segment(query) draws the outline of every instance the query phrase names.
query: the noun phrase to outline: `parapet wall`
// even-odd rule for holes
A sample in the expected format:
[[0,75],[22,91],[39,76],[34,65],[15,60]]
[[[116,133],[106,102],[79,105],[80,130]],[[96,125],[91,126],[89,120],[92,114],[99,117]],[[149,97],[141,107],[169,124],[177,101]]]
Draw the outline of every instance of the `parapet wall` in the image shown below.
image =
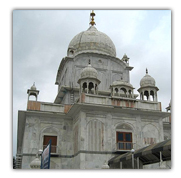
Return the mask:
[[132,98],[116,97],[111,97],[96,95],[82,93],[81,96],[80,102],[83,103],[99,104],[106,105],[110,105],[123,107],[130,108],[142,109],[151,110],[161,111],[161,102],[150,101],[146,101],[138,100]]
[[28,101],[27,106],[27,110],[42,111],[52,112],[67,113],[72,106],[73,105],[63,105],[59,104],[49,103],[34,101]]

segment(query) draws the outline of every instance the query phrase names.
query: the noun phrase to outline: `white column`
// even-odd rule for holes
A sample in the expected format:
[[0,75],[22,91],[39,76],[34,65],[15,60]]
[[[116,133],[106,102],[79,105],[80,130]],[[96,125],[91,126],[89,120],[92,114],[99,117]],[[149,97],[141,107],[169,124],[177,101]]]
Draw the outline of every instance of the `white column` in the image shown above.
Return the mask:
[[94,87],[93,85],[93,91],[95,95],[95,83],[93,83]]
[[134,98],[134,90],[132,90],[132,98]]
[[83,85],[82,87],[82,82],[80,82],[80,86],[79,95],[83,92],[82,91]]
[[139,169],[139,157],[137,157],[137,169]]
[[120,169],[122,169],[122,162],[120,162]]
[[134,152],[132,152],[132,169],[134,169]]
[[87,94],[88,92],[89,84],[88,86],[89,82],[87,80]]
[[157,98],[157,92],[155,92],[155,101],[157,102],[158,101]]

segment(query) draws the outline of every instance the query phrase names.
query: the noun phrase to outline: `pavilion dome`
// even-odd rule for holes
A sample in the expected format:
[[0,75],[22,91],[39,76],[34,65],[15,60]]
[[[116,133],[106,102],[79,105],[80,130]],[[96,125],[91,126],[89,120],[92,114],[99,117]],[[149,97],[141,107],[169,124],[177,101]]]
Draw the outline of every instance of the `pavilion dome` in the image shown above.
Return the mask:
[[30,167],[33,169],[40,169],[41,163],[40,159],[36,156],[36,158],[30,163]]
[[97,80],[97,77],[98,73],[96,69],[91,66],[91,64],[87,64],[89,65],[83,69],[81,73],[81,79],[86,78],[96,78]]
[[31,90],[36,90],[36,87],[34,82],[32,86],[31,85]]
[[113,86],[125,86],[133,88],[133,86],[129,83],[125,81],[121,80],[117,80],[113,82],[112,85]]
[[152,86],[156,87],[155,86],[155,82],[156,83],[154,78],[149,75],[148,76],[148,72],[146,69],[146,75],[141,79],[140,84],[141,87]]
[[116,57],[116,51],[115,46],[110,38],[105,34],[97,30],[95,26],[91,26],[88,28],[89,29],[78,34],[73,38],[69,44],[68,49],[68,57],[70,54],[71,53],[75,55],[78,54],[85,52],[91,52],[95,53],[104,54]]

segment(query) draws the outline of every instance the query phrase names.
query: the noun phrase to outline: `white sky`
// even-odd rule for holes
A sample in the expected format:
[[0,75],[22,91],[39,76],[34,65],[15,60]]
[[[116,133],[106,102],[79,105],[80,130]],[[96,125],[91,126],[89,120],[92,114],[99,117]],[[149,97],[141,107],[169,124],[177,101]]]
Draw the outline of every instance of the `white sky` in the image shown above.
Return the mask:
[[[27,95],[26,92],[29,87],[35,82],[37,87],[40,91],[39,99],[45,98],[43,92],[47,92],[52,90],[52,96],[45,101],[53,101],[55,97],[57,89],[54,85],[56,74],[60,60],[66,55],[67,46],[70,41],[78,32],[88,29],[87,16],[86,12],[86,22],[79,22],[80,16],[73,17],[70,19],[73,26],[67,33],[71,32],[70,36],[64,38],[67,42],[66,46],[62,45],[63,41],[61,41],[56,45],[52,37],[55,46],[59,46],[59,51],[64,53],[53,59],[57,60],[54,65],[49,67],[54,73],[52,75],[52,79],[50,83],[46,82],[46,78],[51,72],[47,74],[43,74],[44,77],[38,80],[37,79],[29,79],[24,77],[24,81],[21,80],[22,76],[15,81],[13,76],[16,71],[14,68],[13,49],[12,41],[13,37],[12,12],[15,9],[72,9],[76,8],[99,9],[170,9],[172,14],[172,95],[172,113],[172,154],[172,171],[146,171],[142,172],[138,171],[129,171],[129,176],[127,171],[121,172],[121,176],[133,177],[137,176],[141,177],[146,175],[147,178],[155,176],[161,176],[168,177],[173,176],[180,172],[180,160],[178,155],[180,146],[180,138],[178,133],[180,129],[180,81],[180,63],[181,55],[180,51],[181,31],[180,19],[181,15],[180,5],[180,1],[162,1],[154,0],[150,1],[140,0],[133,0],[121,1],[117,0],[104,2],[95,0],[87,1],[79,0],[75,1],[71,0],[63,1],[59,1],[53,0],[49,1],[43,0],[33,0],[29,1],[19,0],[0,1],[0,9],[1,31],[0,35],[1,59],[1,76],[1,85],[0,89],[2,98],[1,107],[1,119],[4,127],[0,130],[2,136],[6,134],[7,141],[1,148],[1,153],[8,153],[1,155],[1,166],[5,174],[14,174],[11,176],[25,177],[24,170],[23,173],[12,171],[12,150],[15,155],[15,147],[16,142],[11,143],[15,139],[16,129],[13,130],[13,126],[17,121],[17,110],[24,109],[26,108]],[[162,84],[157,77],[163,76],[163,80],[169,78],[167,82],[170,85],[170,72],[166,77],[162,74],[164,71],[160,66],[168,68],[167,63],[157,60],[160,64],[156,63],[154,67],[161,69],[159,75],[155,75],[153,69],[149,67],[146,61],[150,59],[150,54],[158,47],[150,43],[150,47],[143,42],[142,48],[136,47],[137,39],[131,44],[125,44],[127,42],[133,37],[134,31],[127,36],[119,33],[118,36],[112,36],[110,33],[114,30],[108,31],[107,27],[115,27],[115,25],[118,21],[112,25],[114,19],[111,19],[111,22],[107,23],[107,18],[98,21],[98,17],[102,18],[96,10],[96,15],[95,19],[97,29],[105,33],[110,36],[116,46],[117,52],[117,57],[121,58],[125,52],[130,58],[130,63],[134,68],[131,73],[131,82],[136,89],[138,88],[140,79],[145,73],[145,67],[148,67],[149,73],[151,76],[155,78],[157,86],[160,90],[158,93],[159,100],[166,105],[169,102],[170,96],[167,97],[167,92],[161,89]],[[91,171],[89,175],[85,172],[66,171],[61,173],[61,175],[72,176],[80,175],[85,173],[88,176],[112,176],[112,174],[120,176],[120,172],[118,171],[109,171],[103,174],[103,172]],[[125,33],[131,31],[131,28],[127,28],[128,21],[124,20],[124,21],[119,22]],[[139,36],[142,36],[143,28],[149,30],[151,23],[145,20],[145,25],[141,27],[142,31],[139,31]],[[40,173],[45,177],[54,174],[59,174],[59,171],[51,172]],[[140,58],[139,54],[144,54],[146,63],[144,65],[140,62]],[[67,29],[70,24],[66,16],[64,25]],[[37,172],[32,172],[25,176],[30,177],[41,172]],[[158,18],[156,13],[153,20],[158,24]],[[158,26],[156,35],[164,27]],[[106,25],[106,29],[100,26],[100,21]],[[57,38],[64,37],[63,33],[59,30],[60,34]],[[152,40],[156,40],[157,37],[153,38],[153,32],[152,35],[147,35],[147,38],[152,36]],[[46,83],[46,86],[42,87],[39,81]],[[121,37],[124,37],[120,41],[114,40]],[[18,100],[18,88],[21,92],[19,95],[19,103]],[[158,53],[156,53],[152,60],[158,56]],[[58,22],[63,19],[60,16],[57,22]],[[31,75],[36,75],[34,69]],[[144,53],[144,49],[151,49],[151,51],[148,50]],[[138,75],[138,71],[143,73]],[[166,96],[161,98],[161,94]],[[162,37],[164,38],[164,34],[161,33]],[[36,50],[34,48],[34,56],[35,54]],[[58,52],[53,54],[57,56]],[[19,72],[23,75],[25,72]],[[170,86],[167,91],[170,92]],[[140,65],[141,67],[136,66],[136,64]],[[29,43],[25,43],[26,47]],[[60,46],[64,46],[64,50]],[[161,99],[165,98],[165,102]],[[166,107],[162,106],[163,110]],[[43,70],[45,66],[40,69]],[[30,68],[27,73],[31,71]],[[164,57],[167,54],[163,54]],[[139,62],[135,62],[139,59]],[[50,44],[53,45],[52,41]],[[124,39],[124,44],[122,42]]]
[[[14,10],[13,13],[13,138],[14,142],[13,147],[16,143],[16,136],[17,130],[16,126],[17,122],[18,110],[26,110],[27,102],[27,90],[31,87],[34,81],[37,88],[40,92],[38,99],[40,101],[49,102],[53,102],[57,93],[57,87],[55,84],[56,75],[61,59],[66,56],[68,44],[74,36],[82,31],[87,30],[89,26],[90,10]],[[156,85],[159,89],[158,94],[158,101],[162,102],[162,109],[164,112],[171,99],[171,10],[95,10],[96,16],[95,15],[96,28],[110,37],[115,45],[117,53],[117,57],[121,59],[125,53],[130,59],[129,64],[135,68],[130,73],[130,82],[135,88],[134,94],[138,94],[137,90],[140,86],[140,81],[145,74],[146,67],[148,68],[148,72],[156,81]],[[13,155],[17,152],[13,149]]]

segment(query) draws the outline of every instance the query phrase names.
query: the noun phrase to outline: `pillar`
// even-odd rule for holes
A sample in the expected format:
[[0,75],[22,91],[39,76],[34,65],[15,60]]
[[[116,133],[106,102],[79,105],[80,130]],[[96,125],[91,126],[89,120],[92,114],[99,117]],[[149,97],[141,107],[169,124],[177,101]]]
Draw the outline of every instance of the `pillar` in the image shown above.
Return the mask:
[[94,94],[96,94],[95,91],[95,83],[93,83],[94,87],[93,86],[94,91],[93,89]]
[[89,82],[87,80],[87,92],[88,94],[89,86],[89,84],[88,86]]
[[139,157],[137,157],[137,169],[139,169]]
[[157,101],[157,92],[155,92],[155,98],[154,96],[156,103]]
[[122,169],[122,162],[120,162],[120,169]]

